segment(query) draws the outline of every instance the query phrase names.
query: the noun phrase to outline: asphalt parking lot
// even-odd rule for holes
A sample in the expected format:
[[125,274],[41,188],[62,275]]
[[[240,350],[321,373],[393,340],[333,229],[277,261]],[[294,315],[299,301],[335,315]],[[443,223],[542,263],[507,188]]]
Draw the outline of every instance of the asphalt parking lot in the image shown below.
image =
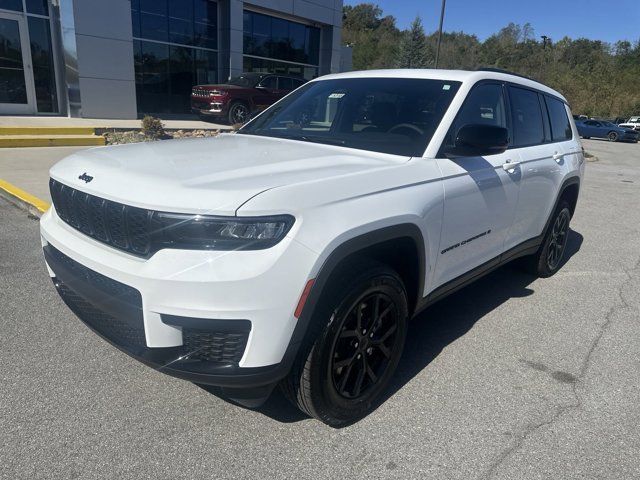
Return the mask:
[[568,249],[569,259],[559,273],[550,279],[532,279],[509,265],[427,310],[410,327],[407,348],[388,398],[373,414],[350,427],[337,431],[300,415],[277,394],[259,411],[246,410],[228,403],[194,385],[155,372],[112,348],[82,325],[56,296],[41,258],[37,222],[0,198],[0,478],[127,478],[136,479],[257,478],[624,479],[640,478],[640,191],[640,145],[591,140],[583,145],[600,159],[589,163]]

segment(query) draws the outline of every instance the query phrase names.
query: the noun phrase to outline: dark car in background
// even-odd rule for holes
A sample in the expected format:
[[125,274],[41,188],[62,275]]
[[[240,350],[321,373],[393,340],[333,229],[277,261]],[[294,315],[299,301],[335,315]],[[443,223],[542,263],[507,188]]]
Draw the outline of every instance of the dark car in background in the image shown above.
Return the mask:
[[576,121],[576,126],[581,137],[587,139],[592,137],[597,138],[605,138],[612,142],[619,141],[628,141],[637,142],[639,132],[629,128],[620,127],[609,121],[593,120],[583,120],[581,121]]
[[192,88],[191,101],[192,112],[197,114],[204,119],[213,119],[226,121],[230,124],[240,124],[246,122],[252,114],[263,110],[306,82],[307,81],[301,78],[282,75],[262,73],[244,73],[236,77],[231,78],[228,83],[215,85],[197,85]]

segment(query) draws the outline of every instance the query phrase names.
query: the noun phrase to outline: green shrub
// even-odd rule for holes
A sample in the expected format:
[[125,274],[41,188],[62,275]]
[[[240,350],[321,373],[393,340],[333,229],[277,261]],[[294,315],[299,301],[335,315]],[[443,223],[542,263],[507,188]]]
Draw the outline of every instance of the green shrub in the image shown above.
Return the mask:
[[155,140],[160,139],[166,136],[166,134],[164,130],[164,126],[160,119],[152,116],[146,115],[142,120],[142,133],[147,137]]

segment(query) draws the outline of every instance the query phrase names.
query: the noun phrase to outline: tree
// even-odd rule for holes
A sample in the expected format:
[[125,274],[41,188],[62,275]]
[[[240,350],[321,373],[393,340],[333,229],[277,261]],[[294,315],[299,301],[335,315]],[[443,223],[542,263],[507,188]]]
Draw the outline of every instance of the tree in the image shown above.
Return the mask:
[[[481,43],[476,36],[461,32],[444,32],[442,39],[439,63],[444,68],[473,70],[479,67],[497,67],[525,75],[540,81],[559,91],[568,99],[574,113],[609,118],[640,114],[640,89],[637,82],[640,77],[640,41],[620,41],[613,45],[597,40],[581,38],[573,39],[567,37],[554,41],[537,41],[532,25],[510,23]],[[437,33],[425,35],[420,19],[416,18],[408,30],[400,32],[393,16],[383,16],[383,11],[375,4],[366,3],[344,7],[343,41],[353,46],[354,68],[359,69],[401,67],[418,68],[431,65],[435,57]]]
[[351,6],[344,6],[343,11],[343,44],[353,46],[353,65],[356,70],[361,70],[375,68],[389,68],[393,66],[400,32],[396,25],[396,19],[392,16],[382,17],[382,10],[376,5],[368,3]]
[[409,30],[403,33],[397,56],[396,66],[399,68],[426,68],[431,62],[428,54],[427,45],[427,41],[423,26],[420,17],[416,17]]

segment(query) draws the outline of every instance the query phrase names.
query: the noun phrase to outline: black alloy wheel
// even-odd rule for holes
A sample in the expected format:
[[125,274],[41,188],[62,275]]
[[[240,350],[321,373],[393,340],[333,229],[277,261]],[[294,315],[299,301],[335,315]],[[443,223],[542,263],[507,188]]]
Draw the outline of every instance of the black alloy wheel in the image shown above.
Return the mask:
[[333,427],[345,427],[373,411],[381,400],[402,355],[409,316],[407,295],[401,277],[390,267],[374,260],[367,259],[355,261],[341,268],[329,281],[325,290],[313,309],[309,330],[288,377],[281,384],[282,390],[287,398],[304,412]]
[[358,299],[344,319],[341,327],[334,337],[331,356],[331,375],[333,386],[339,395],[348,399],[357,399],[366,396],[383,376],[390,363],[399,338],[398,333],[399,312],[393,300],[382,292],[373,292]]
[[547,249],[547,266],[551,272],[557,269],[563,256],[566,247],[569,229],[570,218],[570,214],[567,209],[563,209],[556,218],[551,231],[548,248]]
[[229,112],[229,123],[232,125],[245,123],[249,118],[249,110],[248,106],[242,103],[238,102],[231,105]]

